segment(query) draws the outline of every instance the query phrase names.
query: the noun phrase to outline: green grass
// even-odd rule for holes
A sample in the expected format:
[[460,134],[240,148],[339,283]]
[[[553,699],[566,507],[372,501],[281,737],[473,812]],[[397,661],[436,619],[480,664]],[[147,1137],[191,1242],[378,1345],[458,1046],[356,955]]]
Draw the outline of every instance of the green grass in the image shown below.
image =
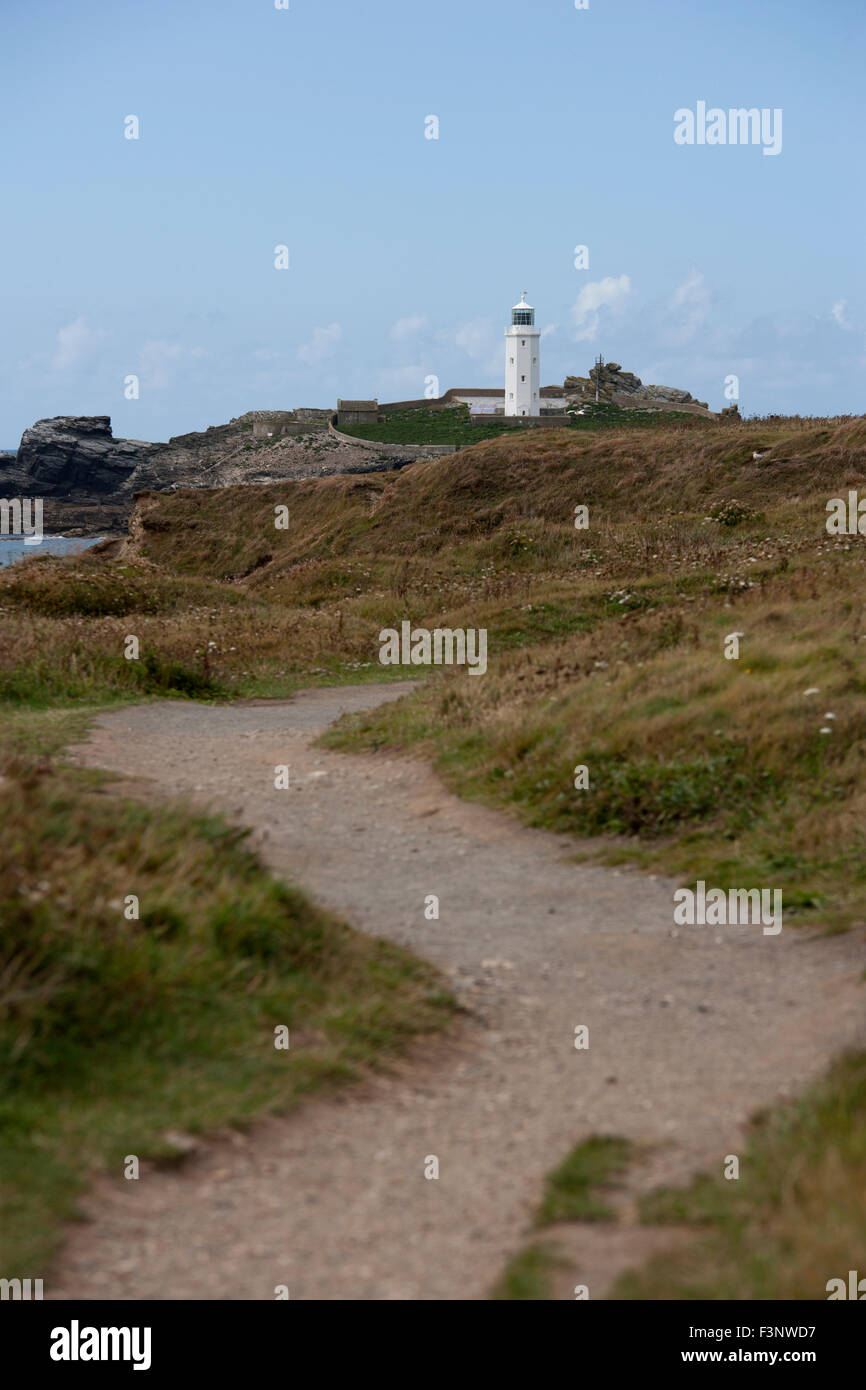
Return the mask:
[[698,1177],[686,1189],[658,1189],[640,1203],[643,1222],[659,1225],[693,1226],[696,1238],[690,1244],[656,1255],[641,1269],[621,1276],[611,1296],[620,1299],[733,1300],[826,1300],[828,1280],[847,1277],[849,1268],[866,1270],[866,1052],[841,1057],[826,1076],[796,1100],[755,1117],[740,1158],[738,1179],[724,1179],[721,1155],[717,1173]]
[[[527,434],[527,428],[502,416],[490,418],[490,423],[471,424],[469,406],[462,405],[436,409],[419,408],[389,413],[383,421],[373,424],[350,424],[341,427],[341,432],[355,437],[379,442],[413,444],[452,444],[457,448],[473,445],[517,431]],[[574,430],[619,429],[669,427],[673,421],[699,423],[701,419],[686,412],[654,412],[625,409],[609,403],[591,403],[584,415],[550,416],[550,427]]]
[[542,1227],[561,1222],[599,1222],[616,1220],[616,1213],[600,1194],[615,1189],[634,1156],[634,1146],[622,1137],[604,1135],[591,1137],[577,1146],[558,1167],[547,1176],[542,1200],[536,1216],[536,1225]]
[[453,444],[456,448],[500,435],[509,429],[508,425],[500,421],[478,426],[471,425],[466,405],[445,409],[421,409],[393,412],[384,421],[374,424],[350,424],[341,427],[341,432],[353,437],[385,443],[428,444]]
[[17,756],[31,759],[50,758],[61,754],[66,745],[84,740],[93,716],[112,706],[103,702],[94,705],[58,706],[40,706],[0,707],[0,748],[5,757]]
[[[536,1230],[570,1222],[607,1222],[616,1220],[616,1214],[603,1196],[617,1188],[636,1151],[630,1141],[616,1136],[593,1136],[582,1142],[546,1177],[543,1194],[533,1222]],[[552,1242],[535,1240],[526,1245],[510,1259],[490,1295],[492,1300],[551,1300],[555,1297],[552,1278],[558,1269],[567,1267],[570,1262]]]
[[567,1263],[551,1246],[541,1243],[533,1243],[523,1249],[510,1260],[490,1296],[494,1301],[549,1301],[553,1299],[552,1275]]
[[[386,1065],[419,1034],[443,1026],[453,1006],[435,971],[396,946],[361,936],[267,873],[234,827],[180,808],[154,809],[107,794],[96,777],[20,756],[7,760],[0,795],[4,834],[0,849],[0,1276],[42,1275],[58,1241],[61,1223],[74,1217],[77,1197],[94,1171],[121,1172],[125,1155],[159,1159],[173,1155],[167,1129],[200,1133],[293,1107],[311,1092],[352,1080],[369,1067]],[[290,1029],[290,1050],[276,1050],[273,1030],[281,1024]],[[126,918],[128,895],[139,899],[139,918]],[[18,726],[20,748],[39,730]]]
[[[827,1281],[846,1278],[853,1267],[863,1276],[866,1243],[866,1051],[840,1056],[825,1076],[796,1099],[755,1115],[739,1153],[739,1177],[724,1178],[729,1156],[721,1155],[716,1173],[697,1175],[686,1188],[657,1188],[639,1200],[642,1224],[692,1229],[693,1238],[660,1251],[639,1268],[620,1276],[609,1296],[618,1300],[819,1300],[828,1298]],[[592,1136],[548,1176],[534,1224],[546,1227],[569,1221],[611,1221],[616,1215],[604,1198],[639,1155],[629,1141],[611,1136]],[[554,1244],[531,1243],[512,1257],[491,1296],[498,1299],[551,1299],[554,1295],[550,1278],[561,1260]]]

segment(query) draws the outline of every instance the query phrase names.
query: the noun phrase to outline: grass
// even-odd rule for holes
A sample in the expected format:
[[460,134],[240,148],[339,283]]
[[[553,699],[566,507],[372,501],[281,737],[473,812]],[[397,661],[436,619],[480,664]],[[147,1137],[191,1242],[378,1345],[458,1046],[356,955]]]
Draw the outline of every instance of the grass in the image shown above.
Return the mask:
[[841,1057],[826,1076],[797,1100],[755,1117],[740,1163],[738,1179],[701,1175],[687,1189],[660,1189],[641,1201],[642,1220],[655,1225],[693,1225],[695,1241],[652,1258],[642,1269],[621,1276],[611,1296],[618,1299],[735,1300],[811,1300],[828,1298],[828,1280],[847,1277],[852,1265],[863,1275],[866,1241],[866,1052]]
[[[558,1167],[547,1175],[541,1201],[532,1222],[536,1229],[553,1227],[566,1222],[607,1222],[616,1220],[616,1213],[605,1199],[605,1195],[616,1189],[624,1173],[637,1154],[635,1148],[627,1139],[608,1135],[594,1135],[577,1145]],[[555,1297],[553,1278],[558,1270],[567,1267],[570,1262],[553,1241],[532,1240],[510,1259],[490,1295],[492,1300],[551,1300]]]
[[[437,409],[418,408],[388,413],[384,420],[374,424],[351,424],[341,427],[341,432],[354,437],[380,442],[414,444],[452,444],[457,448],[474,445],[519,430],[525,435],[526,427],[504,417],[490,416],[490,423],[471,424],[469,406],[463,404]],[[669,428],[672,415],[675,421],[692,423],[698,418],[686,412],[658,412],[624,409],[609,403],[587,405],[584,416],[572,415],[553,418],[550,428],[566,428],[575,430]]]
[[[452,787],[541,826],[593,840],[579,852],[725,888],[760,882],[782,889],[786,921],[811,920],[838,929],[866,920],[866,724],[861,696],[866,680],[866,573],[862,538],[826,534],[826,502],[866,480],[865,422],[758,421],[736,426],[661,420],[651,432],[590,428],[491,439],[450,458],[412,465],[399,473],[145,496],[139,502],[132,554],[32,559],[0,574],[0,707],[24,711],[169,696],[212,699],[287,695],[304,685],[387,680],[428,673],[379,665],[379,632],[408,618],[417,626],[486,627],[490,667],[483,680],[439,669],[412,698],[346,722],[330,742],[343,747],[410,747],[429,755]],[[726,637],[743,631],[739,661],[724,660]],[[573,526],[577,505],[589,506],[589,529]],[[129,635],[139,638],[139,660],[124,657]],[[288,530],[273,525],[278,506],[289,507]],[[574,787],[577,766],[588,768],[589,788]]]
[[[312,1091],[352,1080],[368,1067],[387,1064],[416,1034],[440,1027],[450,1015],[451,1002],[433,970],[397,947],[361,936],[267,873],[235,828],[179,808],[157,811],[107,794],[95,777],[20,756],[7,761],[0,789],[4,834],[0,848],[0,1053],[3,1081],[0,1090],[0,1271],[5,1278],[44,1272],[54,1250],[61,1222],[74,1216],[76,1198],[94,1170],[120,1171],[125,1154],[158,1159],[174,1155],[166,1130],[201,1132],[290,1108]],[[289,1051],[275,1049],[274,1028],[290,1028]],[[128,918],[130,894],[139,900],[139,917]]]
[[535,1242],[525,1247],[510,1260],[490,1296],[494,1301],[549,1301],[553,1298],[552,1275],[567,1263],[549,1244]]
[[591,1137],[576,1147],[559,1166],[547,1176],[543,1195],[535,1223],[539,1227],[567,1221],[600,1222],[615,1220],[616,1214],[601,1194],[614,1188],[632,1160],[634,1152],[632,1143],[621,1137],[604,1135]]
[[[738,597],[733,615],[711,581],[688,608],[665,595],[660,581],[650,610],[604,620],[589,601],[583,611],[587,631],[563,632],[554,643],[505,645],[483,680],[443,669],[408,699],[341,723],[326,739],[334,747],[411,747],[426,751],[453,790],[515,812],[532,825],[585,837],[603,837],[591,852],[603,861],[674,873],[688,882],[699,876],[725,889],[749,883],[770,884],[783,890],[786,920],[813,920],[844,927],[866,919],[866,858],[863,853],[866,818],[866,647],[863,556],[842,554],[831,564],[797,563]],[[747,633],[739,662],[724,660],[725,636],[731,629]],[[575,787],[577,767],[587,768],[588,787]]]
[[[617,1300],[825,1300],[830,1279],[848,1280],[848,1270],[855,1266],[863,1277],[866,1240],[866,1052],[852,1052],[839,1058],[826,1075],[796,1099],[753,1116],[739,1160],[739,1177],[725,1179],[721,1160],[716,1175],[700,1174],[685,1188],[657,1188],[640,1199],[639,1216],[644,1225],[692,1228],[694,1238],[658,1252],[641,1267],[620,1276],[608,1297]],[[534,1225],[548,1227],[564,1221],[611,1221],[617,1215],[603,1198],[638,1155],[628,1141],[611,1136],[592,1136],[548,1176]],[[553,1299],[552,1275],[564,1262],[553,1241],[528,1244],[510,1260],[491,1297],[498,1299]]]
[[370,424],[349,424],[341,427],[341,432],[353,437],[387,443],[424,444],[438,444],[459,446],[475,444],[503,433],[511,427],[501,421],[491,420],[490,424],[475,426],[470,423],[468,406],[463,405],[444,409],[419,409],[391,412],[382,422]]
[[[326,740],[335,747],[407,749],[430,757],[451,787],[539,826],[581,837],[574,854],[728,886],[781,887],[785,918],[842,930],[866,923],[866,556],[863,538],[826,534],[826,500],[866,486],[866,421],[763,420],[733,426],[656,416],[651,429],[588,418],[570,428],[493,436],[454,456],[386,473],[140,496],[127,549],[114,542],[72,558],[33,557],[0,572],[0,742],[8,767],[0,792],[10,807],[2,864],[3,926],[0,1031],[27,1086],[8,1091],[0,1179],[16,1260],[43,1260],[87,1173],[127,1152],[160,1153],[164,1130],[230,1123],[352,1074],[448,1013],[437,983],[412,958],[354,937],[295,894],[286,898],[226,828],[179,811],[167,819],[112,799],[56,759],[94,710],[134,699],[286,696],[305,685],[428,677],[411,696],[345,721]],[[486,627],[490,639],[487,676],[380,666],[379,631],[408,619],[417,626]],[[272,1057],[267,1030],[286,1015],[311,1042]],[[144,905],[140,922],[127,922],[116,907],[133,891]],[[29,1247],[22,1234],[38,1203],[48,1214]],[[739,661],[723,657],[729,633],[743,632]],[[826,1162],[815,1146],[806,1149],[808,1174]],[[575,507],[589,507],[589,528],[575,528]],[[98,1089],[110,1086],[123,1097],[112,1109]],[[289,506],[289,529],[273,525],[279,506]],[[588,789],[574,786],[577,766],[588,768]],[[248,904],[233,927],[227,903]],[[832,1195],[818,1175],[816,1205]],[[96,847],[97,873],[80,846]],[[773,1206],[769,1180],[758,1202]],[[841,1167],[857,1156],[839,1146]],[[855,1199],[845,1185],[839,1211]]]

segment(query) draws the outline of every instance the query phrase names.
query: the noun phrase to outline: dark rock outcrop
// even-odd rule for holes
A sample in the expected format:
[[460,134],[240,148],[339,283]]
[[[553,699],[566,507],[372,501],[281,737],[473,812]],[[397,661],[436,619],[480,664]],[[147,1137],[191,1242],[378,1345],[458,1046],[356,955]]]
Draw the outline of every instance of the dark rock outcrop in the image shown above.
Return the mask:
[[588,377],[566,377],[564,387],[570,404],[579,405],[596,400],[596,386],[600,400],[642,408],[688,405],[691,409],[708,410],[707,403],[698,401],[686,390],[658,385],[644,385],[637,376],[622,369],[621,365],[615,362],[603,363],[600,369],[592,366]]
[[397,463],[363,446],[338,442],[328,436],[326,412],[305,409],[297,412],[255,410],[223,424],[156,443],[113,438],[109,416],[82,417],[64,416],[40,420],[24,432],[17,455],[0,456],[0,497],[40,497],[44,504],[44,522],[47,533],[73,535],[103,535],[124,533],[137,492],[270,483],[344,473],[390,471]]
[[54,496],[95,498],[115,494],[122,489],[145,456],[155,447],[147,443],[113,438],[110,417],[70,417],[62,416],[38,421],[23,433],[16,460],[17,471],[24,474],[32,491],[46,497]]

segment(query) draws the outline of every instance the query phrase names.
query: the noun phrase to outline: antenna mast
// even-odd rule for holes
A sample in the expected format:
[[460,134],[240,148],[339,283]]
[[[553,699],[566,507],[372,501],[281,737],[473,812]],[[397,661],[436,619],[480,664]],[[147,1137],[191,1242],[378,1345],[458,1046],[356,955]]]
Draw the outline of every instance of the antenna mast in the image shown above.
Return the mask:
[[596,387],[595,398],[597,404],[600,398],[599,394],[600,386],[600,377],[604,362],[603,356],[599,354],[595,361],[596,375]]

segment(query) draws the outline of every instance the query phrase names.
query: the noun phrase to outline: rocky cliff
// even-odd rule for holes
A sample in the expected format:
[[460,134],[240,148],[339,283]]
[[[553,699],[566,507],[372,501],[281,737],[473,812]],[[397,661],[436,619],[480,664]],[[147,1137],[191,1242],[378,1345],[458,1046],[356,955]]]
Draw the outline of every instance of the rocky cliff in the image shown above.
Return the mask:
[[[25,431],[16,455],[0,454],[0,497],[42,497],[46,532],[70,535],[124,534],[136,492],[225,486],[243,483],[264,484],[336,474],[389,471],[413,460],[414,450],[407,448],[405,457],[328,434],[329,411],[302,408],[295,411],[251,411],[224,424],[157,443],[113,438],[110,416],[64,416],[41,420]],[[598,382],[600,400],[642,409],[677,409],[709,415],[707,407],[688,392],[668,387],[648,386],[614,362],[603,365]],[[563,387],[570,406],[577,407],[596,398],[596,368],[586,377],[567,377]]]
[[199,487],[217,487],[244,482],[267,483],[342,473],[392,470],[402,461],[378,456],[377,452],[332,440],[327,433],[328,411],[300,410],[296,412],[252,411],[225,424],[158,443],[113,438],[110,417],[56,417],[39,421],[24,432],[17,455],[0,455],[0,497],[25,496],[43,498],[46,531],[68,535],[123,534],[137,491]]

